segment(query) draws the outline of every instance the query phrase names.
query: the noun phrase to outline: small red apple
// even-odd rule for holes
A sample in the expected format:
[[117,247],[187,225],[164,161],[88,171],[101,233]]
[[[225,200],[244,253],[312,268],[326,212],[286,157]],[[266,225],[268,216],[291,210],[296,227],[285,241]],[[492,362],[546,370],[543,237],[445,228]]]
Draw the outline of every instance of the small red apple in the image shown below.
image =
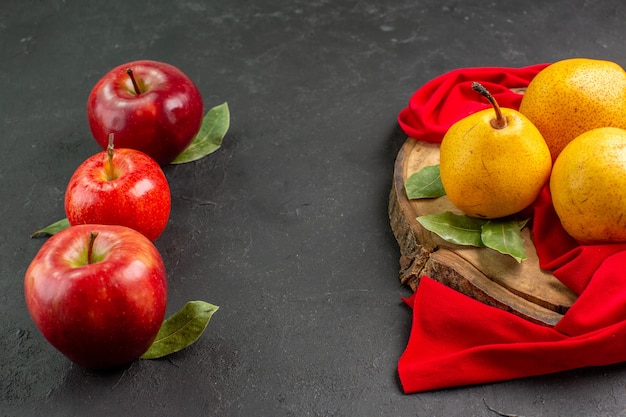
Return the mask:
[[171,209],[171,194],[168,182],[160,166],[151,158],[142,152],[132,149],[113,149],[112,135],[109,148],[105,151],[96,154],[84,161],[74,172],[69,182],[65,196],[65,210],[70,225],[85,224],[107,224],[128,226],[140,232],[153,241],[160,235],[167,225]]
[[156,61],[140,60],[121,65],[113,69],[96,83],[89,95],[87,105],[88,120],[93,136],[102,149],[106,149],[109,133],[115,133],[117,147],[141,150],[153,158],[162,166],[167,165],[179,155],[190,143],[199,130],[203,119],[203,103],[201,95],[195,84],[181,71],[172,65]]
[[166,310],[167,288],[166,273],[163,261],[156,247],[145,236],[127,227],[110,225],[81,225],[68,228],[54,235],[42,246],[25,273],[24,287],[26,304],[34,322],[45,338],[57,349],[72,361],[86,368],[107,368],[126,364],[140,357],[151,345],[162,324]]

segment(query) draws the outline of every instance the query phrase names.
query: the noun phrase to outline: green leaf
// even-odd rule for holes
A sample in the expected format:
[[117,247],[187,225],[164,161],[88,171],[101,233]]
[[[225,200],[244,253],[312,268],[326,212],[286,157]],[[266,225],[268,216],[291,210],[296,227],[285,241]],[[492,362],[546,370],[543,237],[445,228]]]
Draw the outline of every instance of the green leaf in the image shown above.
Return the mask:
[[46,237],[51,236],[71,226],[70,225],[68,219],[64,218],[49,225],[41,229],[34,232],[30,235],[31,238],[35,238]]
[[179,164],[191,162],[202,158],[214,152],[220,148],[224,137],[229,129],[230,121],[230,115],[228,105],[226,102],[210,109],[204,117],[199,131],[190,144],[182,153],[175,158],[172,164]]
[[521,230],[526,224],[528,220],[521,221],[515,220],[491,220],[482,227],[481,239],[486,246],[499,252],[511,256],[519,262],[527,259],[524,243],[524,239],[521,235]]
[[441,182],[439,165],[434,165],[432,166],[427,166],[410,176],[405,183],[405,189],[409,199],[433,198],[442,196],[446,194]]
[[489,221],[463,215],[459,215],[449,212],[439,213],[417,217],[417,221],[426,229],[438,235],[445,240],[452,243],[479,247],[483,247],[484,245],[481,239],[481,234],[482,226]]
[[153,343],[146,353],[141,356],[142,359],[155,359],[163,357],[181,350],[194,343],[201,336],[209,322],[213,314],[217,311],[219,307],[202,301],[190,301],[179,311],[174,314],[164,321]]

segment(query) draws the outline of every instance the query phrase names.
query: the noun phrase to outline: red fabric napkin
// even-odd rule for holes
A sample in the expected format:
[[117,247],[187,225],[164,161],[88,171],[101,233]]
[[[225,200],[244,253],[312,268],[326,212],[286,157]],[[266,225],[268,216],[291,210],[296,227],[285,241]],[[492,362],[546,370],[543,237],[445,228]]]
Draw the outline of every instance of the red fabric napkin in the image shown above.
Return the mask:
[[498,67],[457,69],[444,74],[428,82],[415,92],[411,98],[408,106],[400,112],[398,119],[401,128],[411,137],[430,142],[440,142],[448,129],[453,123],[470,114],[483,109],[491,107],[487,100],[471,88],[472,81],[478,81],[489,90],[501,107],[518,109],[522,96],[510,90],[514,88],[524,88],[539,71],[548,64],[539,64],[523,68],[504,68]]
[[[547,185],[532,207],[534,241],[542,268],[553,272],[554,276],[580,296],[554,328],[533,323],[510,313],[484,304],[460,293],[428,277],[423,276],[415,294],[404,300],[413,310],[413,322],[408,344],[398,363],[398,372],[404,392],[409,393],[466,385],[499,381],[551,373],[583,367],[613,364],[626,361],[626,244],[580,245],[563,230],[553,208]],[[497,90],[491,83],[502,84],[506,87],[524,87],[545,64],[523,68],[478,68],[453,71],[428,83],[413,96],[409,106],[399,114],[400,125],[409,136],[436,142],[441,140],[446,129],[463,115],[484,107],[477,104],[476,94],[467,84],[478,80],[492,92]],[[521,96],[499,87],[497,99],[502,107],[518,108]]]

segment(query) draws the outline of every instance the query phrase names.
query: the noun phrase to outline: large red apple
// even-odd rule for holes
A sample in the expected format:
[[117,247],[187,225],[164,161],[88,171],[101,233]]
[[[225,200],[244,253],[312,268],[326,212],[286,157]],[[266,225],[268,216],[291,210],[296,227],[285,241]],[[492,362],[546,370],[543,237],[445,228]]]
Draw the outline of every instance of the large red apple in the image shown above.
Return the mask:
[[141,356],[151,345],[162,323],[166,309],[167,287],[165,267],[160,254],[150,240],[132,229],[123,226],[101,225],[81,225],[68,228],[58,233],[45,242],[26,271],[24,285],[26,303],[32,318],[44,337],[56,348],[75,363],[87,368],[109,368],[129,363]]
[[160,166],[151,158],[142,152],[132,149],[113,149],[112,140],[109,148],[105,151],[96,154],[84,161],[75,171],[69,181],[65,196],[65,210],[70,225],[85,224],[107,224],[128,226],[140,232],[153,241],[160,235],[167,225],[171,209],[171,194],[168,182]]
[[200,92],[190,78],[174,66],[162,62],[147,60],[140,60],[121,65],[113,69],[97,82],[88,97],[87,110],[89,124],[94,137],[103,150],[107,148],[109,134],[114,133],[117,147],[137,149],[149,155],[162,166],[170,163],[187,147],[198,132],[203,119],[203,102]]

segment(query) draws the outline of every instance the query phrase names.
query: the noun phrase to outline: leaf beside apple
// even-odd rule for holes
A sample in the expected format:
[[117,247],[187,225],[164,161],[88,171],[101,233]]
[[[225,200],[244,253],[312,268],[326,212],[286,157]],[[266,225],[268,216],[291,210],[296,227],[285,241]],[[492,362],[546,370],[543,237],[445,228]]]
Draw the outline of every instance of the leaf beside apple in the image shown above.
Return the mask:
[[147,352],[142,355],[140,359],[155,359],[163,357],[179,351],[194,343],[201,336],[208,324],[212,316],[219,308],[219,307],[203,301],[188,301],[183,308],[164,321],[153,343]]
[[57,221],[45,227],[34,232],[30,236],[31,238],[46,237],[51,236],[69,227],[70,226],[69,222],[67,218],[62,219]]
[[188,147],[170,163],[173,164],[179,164],[191,162],[202,158],[214,152],[220,148],[224,137],[229,129],[230,119],[228,104],[226,102],[210,109],[204,117],[200,129]]

